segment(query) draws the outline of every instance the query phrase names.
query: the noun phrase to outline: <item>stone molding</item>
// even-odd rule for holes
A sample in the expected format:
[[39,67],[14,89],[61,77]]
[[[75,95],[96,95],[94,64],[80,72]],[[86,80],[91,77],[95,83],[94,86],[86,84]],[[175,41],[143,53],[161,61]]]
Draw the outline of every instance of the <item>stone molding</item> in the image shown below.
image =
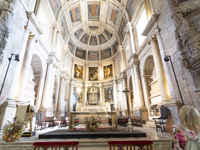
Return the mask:
[[153,14],[147,25],[144,30],[142,34],[143,36],[147,36],[151,30],[158,20],[159,16],[159,14]]

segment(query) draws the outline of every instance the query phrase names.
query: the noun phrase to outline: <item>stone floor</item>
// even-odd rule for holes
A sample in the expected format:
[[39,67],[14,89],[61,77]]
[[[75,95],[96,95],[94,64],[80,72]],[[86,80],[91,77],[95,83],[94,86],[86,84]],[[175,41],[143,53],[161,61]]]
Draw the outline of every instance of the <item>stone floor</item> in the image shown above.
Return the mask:
[[[0,134],[0,150],[33,150],[33,148],[32,143],[38,141],[78,141],[80,142],[78,150],[109,150],[109,148],[107,142],[113,140],[151,140],[154,142],[153,147],[154,150],[161,150],[159,149],[166,150],[172,150],[172,147],[171,147],[173,139],[171,135],[166,132],[162,133],[163,132],[156,132],[155,128],[147,126],[141,127],[135,127],[133,128],[139,131],[146,132],[147,136],[148,137],[130,138],[100,138],[96,139],[92,138],[88,139],[86,138],[80,139],[38,139],[38,135],[42,133],[44,133],[58,129],[59,128],[57,125],[57,127],[45,129],[41,131],[37,131],[36,134],[36,136],[30,137],[21,137],[19,141],[11,142],[12,143],[7,143],[4,141],[2,141],[2,137]],[[83,127],[83,125],[79,125],[79,127]],[[119,126],[121,127],[119,128],[125,128],[123,127]]]

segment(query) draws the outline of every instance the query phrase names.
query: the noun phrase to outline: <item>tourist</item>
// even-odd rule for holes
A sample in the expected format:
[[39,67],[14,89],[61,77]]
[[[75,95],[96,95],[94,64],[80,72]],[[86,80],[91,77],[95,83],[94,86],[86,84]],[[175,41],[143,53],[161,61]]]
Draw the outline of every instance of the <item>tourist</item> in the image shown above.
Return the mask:
[[[176,125],[172,124],[172,118],[168,118],[168,122],[166,126],[167,131],[171,134],[173,135],[174,139],[174,149],[177,150],[183,150],[186,144],[189,139],[185,134],[182,129],[184,129],[190,136],[190,137],[195,139],[195,137],[199,134],[200,126],[200,114],[198,110],[194,107],[189,105],[185,105],[183,106],[182,106],[179,112],[179,116],[181,121],[181,124],[180,125]],[[171,125],[171,129],[170,127]]]

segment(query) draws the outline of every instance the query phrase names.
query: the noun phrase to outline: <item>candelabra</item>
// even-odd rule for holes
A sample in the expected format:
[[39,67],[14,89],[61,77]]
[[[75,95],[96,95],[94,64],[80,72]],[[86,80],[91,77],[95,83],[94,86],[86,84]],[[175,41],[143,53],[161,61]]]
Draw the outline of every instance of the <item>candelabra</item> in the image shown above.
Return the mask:
[[125,90],[121,91],[124,92],[126,96],[127,106],[128,120],[127,127],[126,131],[128,131],[132,132],[133,130],[132,121],[131,123],[130,117],[130,113],[129,106],[128,93],[130,92],[126,87]]

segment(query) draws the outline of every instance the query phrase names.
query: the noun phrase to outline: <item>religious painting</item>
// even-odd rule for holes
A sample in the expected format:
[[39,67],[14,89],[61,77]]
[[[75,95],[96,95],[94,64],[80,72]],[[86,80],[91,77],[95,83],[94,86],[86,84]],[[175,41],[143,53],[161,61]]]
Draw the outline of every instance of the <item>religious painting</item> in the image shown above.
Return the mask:
[[104,96],[105,102],[113,102],[113,87],[107,87],[109,88],[104,88]]
[[83,80],[83,66],[82,66],[75,64],[74,67],[74,78],[81,80]]
[[99,59],[99,51],[88,51],[88,60],[91,61],[98,61]]
[[69,50],[73,55],[74,53],[74,47],[75,47],[73,43],[72,43],[70,40],[68,44]]
[[49,0],[50,4],[51,7],[54,14],[55,17],[57,12],[58,11],[59,5],[59,4],[58,0]]
[[129,16],[129,20],[130,18],[131,20],[134,13],[136,4],[138,0],[129,0],[127,7],[127,11]]
[[120,27],[119,34],[122,42],[124,39],[125,33],[126,21],[124,19],[123,17],[123,19]]
[[104,73],[104,79],[109,79],[113,77],[113,72],[112,63],[111,65],[105,66],[103,67]]
[[76,48],[76,57],[81,58],[79,59],[84,59],[85,61],[86,57],[86,51],[78,48]]
[[63,38],[64,41],[64,38],[67,33],[67,27],[65,22],[66,22],[64,18],[64,16],[61,21],[61,34]]
[[107,40],[103,34],[100,34],[99,36],[98,34],[99,44],[103,44],[103,43],[107,42]]
[[73,103],[81,103],[82,101],[82,88],[80,88],[74,87],[73,92]]
[[116,23],[118,12],[119,11],[112,8],[109,8],[108,11],[108,16],[107,21],[113,25],[117,24]]
[[88,2],[88,19],[91,20],[99,20],[100,12],[100,3],[96,2]]
[[110,40],[112,38],[113,34],[107,30],[104,30],[104,35]]
[[97,41],[97,37],[95,36],[91,36],[90,41],[90,45],[98,45]]
[[79,39],[80,35],[83,33],[83,29],[82,28],[78,30],[74,33],[74,34],[77,39]]
[[98,81],[98,67],[89,67],[89,81]]
[[88,34],[84,34],[81,39],[80,41],[86,44],[88,44],[89,36]]
[[76,22],[80,22],[81,20],[80,10],[80,6],[79,5],[74,8],[70,10],[70,14],[72,25],[74,26]]
[[117,41],[113,46],[114,55],[117,51],[119,46]]
[[109,48],[105,50],[102,50],[101,53],[101,57],[102,61],[104,59],[106,59],[111,57],[111,49]]

